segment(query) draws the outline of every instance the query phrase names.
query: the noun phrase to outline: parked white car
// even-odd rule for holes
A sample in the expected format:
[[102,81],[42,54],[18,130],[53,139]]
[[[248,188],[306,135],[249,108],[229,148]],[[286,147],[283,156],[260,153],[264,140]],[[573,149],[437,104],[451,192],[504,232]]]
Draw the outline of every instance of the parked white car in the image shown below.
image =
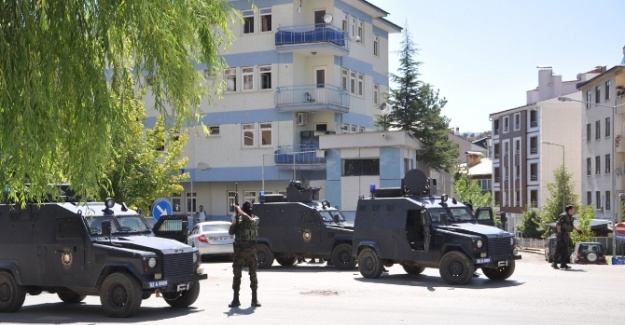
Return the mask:
[[207,221],[205,222],[201,222],[195,225],[190,233],[187,241],[188,245],[198,248],[202,257],[206,257],[224,255],[233,255],[233,248],[234,236],[229,234],[228,230],[231,223],[224,221]]

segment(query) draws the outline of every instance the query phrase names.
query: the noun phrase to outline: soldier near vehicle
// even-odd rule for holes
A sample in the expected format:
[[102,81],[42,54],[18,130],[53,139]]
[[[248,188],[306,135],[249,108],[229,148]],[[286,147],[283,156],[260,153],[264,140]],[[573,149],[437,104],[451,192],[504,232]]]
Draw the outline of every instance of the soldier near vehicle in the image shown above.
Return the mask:
[[245,265],[248,265],[250,280],[250,287],[252,291],[252,298],[251,307],[260,307],[261,305],[257,297],[257,290],[258,286],[257,271],[256,241],[258,233],[258,228],[259,218],[252,213],[252,203],[246,200],[241,207],[235,204],[235,211],[229,231],[230,235],[235,235],[234,248],[233,275],[234,274],[232,287],[233,291],[233,300],[228,306],[232,308],[240,306],[239,294],[241,284],[242,270]]
[[[572,205],[567,205],[564,212],[559,216],[556,225],[556,245],[553,262],[551,266],[555,269],[567,269],[571,268],[567,264],[569,249],[574,246],[570,237],[570,232],[574,230],[573,217],[575,210]],[[558,263],[560,263],[560,267],[558,267]]]

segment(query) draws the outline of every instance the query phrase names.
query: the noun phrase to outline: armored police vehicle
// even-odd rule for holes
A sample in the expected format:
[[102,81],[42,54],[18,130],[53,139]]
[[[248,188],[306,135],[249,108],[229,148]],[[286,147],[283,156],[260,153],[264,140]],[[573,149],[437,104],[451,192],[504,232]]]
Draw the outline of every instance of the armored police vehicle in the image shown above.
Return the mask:
[[[385,266],[391,266],[398,262],[408,274],[420,274],[425,267],[438,268],[441,276],[449,284],[460,285],[469,283],[474,276],[474,271],[479,268],[491,280],[504,280],[510,277],[515,269],[515,260],[521,259],[512,234],[495,227],[478,223],[470,208],[454,199],[449,200],[447,195],[435,196],[434,180],[428,179],[421,170],[411,170],[404,177],[401,187],[375,189],[372,185],[370,198],[359,198],[354,227],[354,253],[357,257],[359,271],[365,278],[376,278],[380,276]],[[489,213],[492,217],[492,208],[479,208],[476,214]]]
[[260,221],[256,246],[259,268],[270,268],[275,258],[281,266],[290,266],[294,264],[298,256],[314,258],[321,258],[329,260],[339,269],[351,269],[355,267],[355,260],[352,254],[352,245],[353,225],[347,222],[339,210],[331,206],[328,201],[318,201],[319,188],[305,187],[298,181],[291,181],[287,189],[287,198],[280,194],[273,194],[259,197],[259,203],[254,203],[253,212],[260,217]]
[[26,294],[37,295],[43,292],[56,293],[64,303],[79,303],[88,295],[99,295],[102,307],[109,317],[129,317],[137,312],[143,300],[155,293],[160,296],[172,307],[183,308],[192,305],[198,297],[200,289],[199,280],[206,279],[208,275],[202,274],[198,250],[175,240],[155,237],[142,216],[123,204],[117,204],[110,198],[104,202],[92,202],[80,203],[60,202],[36,204],[27,204],[24,209],[20,205],[0,204],[0,312],[15,312],[24,304]]

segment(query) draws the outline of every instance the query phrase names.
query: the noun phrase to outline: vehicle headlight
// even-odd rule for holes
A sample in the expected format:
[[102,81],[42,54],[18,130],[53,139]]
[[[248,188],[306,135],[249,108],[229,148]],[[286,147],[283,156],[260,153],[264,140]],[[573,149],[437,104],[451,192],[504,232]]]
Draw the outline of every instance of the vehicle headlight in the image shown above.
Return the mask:
[[514,247],[513,251],[513,255],[518,255],[519,251],[519,248],[518,247]]
[[478,239],[475,243],[477,247],[477,248],[481,248],[483,247],[483,243],[481,239]]
[[197,252],[193,254],[193,263],[197,263],[198,259],[198,256],[199,252]]
[[155,268],[157,264],[157,259],[154,257],[150,257],[148,260],[148,266],[151,268]]

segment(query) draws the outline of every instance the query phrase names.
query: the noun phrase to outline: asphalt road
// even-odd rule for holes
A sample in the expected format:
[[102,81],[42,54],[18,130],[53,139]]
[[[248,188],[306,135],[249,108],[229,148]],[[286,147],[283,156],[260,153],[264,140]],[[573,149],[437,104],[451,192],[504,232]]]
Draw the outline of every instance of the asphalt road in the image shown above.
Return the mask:
[[27,295],[25,305],[16,313],[0,315],[0,324],[117,324],[124,323],[182,325],[195,324],[277,324],[295,323],[302,324],[455,324],[548,324],[625,324],[625,266],[574,265],[572,270],[553,270],[540,254],[524,253],[522,260],[517,262],[516,271],[508,281],[494,282],[481,275],[465,286],[450,286],[441,279],[436,269],[427,269],[420,276],[409,276],[397,265],[377,279],[364,279],[357,270],[343,272],[321,264],[303,264],[288,268],[279,267],[276,262],[272,268],[259,273],[259,298],[263,307],[250,308],[249,278],[244,274],[241,302],[241,308],[231,309],[227,307],[231,299],[231,264],[227,261],[209,261],[203,265],[209,279],[202,281],[201,296],[192,308],[180,310],[172,309],[162,300],[153,296],[143,302],[141,310],[134,317],[126,319],[105,318],[96,296],[87,297],[83,303],[76,305],[63,304],[55,295],[45,293],[38,296]]

